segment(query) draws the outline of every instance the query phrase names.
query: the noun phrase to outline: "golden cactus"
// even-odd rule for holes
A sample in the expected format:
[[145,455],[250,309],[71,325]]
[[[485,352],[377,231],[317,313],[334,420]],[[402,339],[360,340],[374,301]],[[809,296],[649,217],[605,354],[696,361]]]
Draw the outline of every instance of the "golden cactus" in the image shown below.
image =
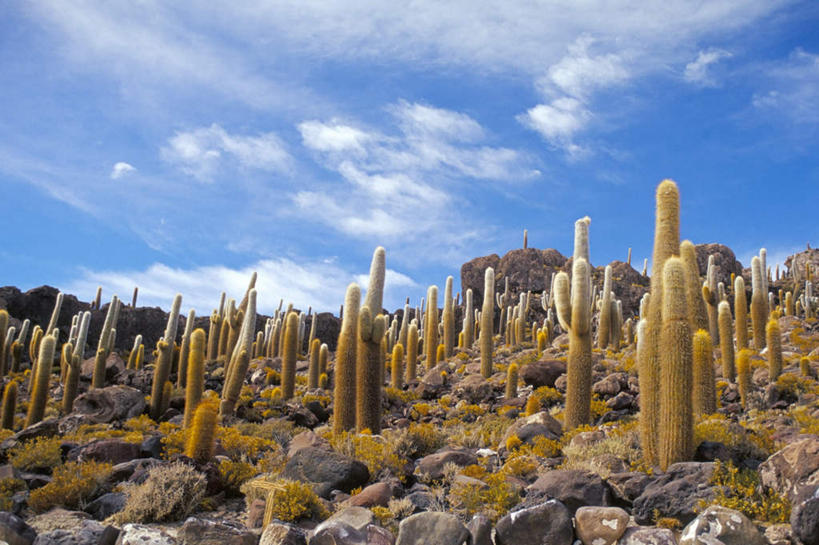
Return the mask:
[[752,377],[750,358],[752,351],[746,348],[739,351],[737,355],[737,379],[741,401],[743,408],[747,408],[748,393],[750,392],[752,386],[751,375]]
[[438,291],[437,286],[433,286],[428,287],[427,298],[427,308],[425,320],[425,328],[423,341],[426,358],[426,369],[432,369],[437,364],[438,332],[438,318],[437,297]]
[[215,401],[208,400],[201,402],[197,407],[193,419],[191,430],[186,447],[186,455],[201,464],[207,463],[213,456],[215,444],[215,434],[218,421],[218,416],[217,407]]
[[320,373],[319,359],[319,355],[321,348],[321,343],[319,339],[314,338],[310,345],[309,354],[308,381],[308,388],[313,389],[318,387],[318,381]]
[[483,378],[490,378],[493,372],[493,362],[492,358],[493,346],[493,321],[495,298],[494,286],[495,282],[494,268],[486,268],[484,282],[484,296],[480,318],[480,330],[479,339],[480,351],[481,371]]
[[767,354],[769,371],[769,381],[774,383],[781,373],[783,365],[781,338],[780,328],[776,319],[772,319],[768,321],[766,328],[766,342],[768,350]]
[[14,426],[14,421],[18,391],[18,386],[16,381],[10,381],[6,386],[3,393],[2,404],[2,413],[0,416],[0,428],[4,429],[13,430]]
[[298,349],[297,345],[298,341],[299,317],[297,313],[292,311],[286,316],[286,321],[284,337],[284,348],[282,360],[282,375],[281,384],[283,396],[285,400],[289,400],[294,396],[295,386],[296,362]]
[[418,347],[419,342],[417,325],[413,323],[409,325],[406,353],[406,382],[412,382],[416,380]]
[[518,369],[518,365],[515,363],[513,363],[508,366],[507,373],[505,391],[505,396],[507,400],[512,399],[517,397]]
[[[157,342],[157,357],[152,386],[150,414],[151,418],[158,421],[162,414],[164,386],[168,379],[170,372],[173,353],[173,347],[163,339]],[[100,357],[100,350],[98,350],[97,357]]]
[[52,369],[56,344],[56,338],[51,335],[45,335],[41,341],[40,346],[36,369],[32,376],[33,387],[29,404],[25,427],[31,426],[41,421],[45,412],[49,389],[49,385]]
[[205,331],[200,328],[193,331],[190,337],[190,341],[185,392],[185,406],[183,423],[183,427],[187,428],[190,426],[194,416],[194,412],[199,404],[201,399],[204,387]]
[[733,284],[734,288],[734,305],[735,319],[736,341],[736,348],[737,352],[748,347],[748,327],[747,323],[748,319],[748,310],[744,280],[742,276],[736,276]]
[[730,307],[727,301],[721,301],[718,305],[718,323],[721,353],[722,367],[722,374],[725,379],[733,382],[735,378],[734,355],[733,334],[732,319]]
[[393,348],[391,360],[391,387],[399,389],[403,387],[403,363],[404,353],[403,346],[397,342]]
[[693,357],[693,379],[692,400],[694,414],[700,416],[712,414],[717,411],[716,396],[716,390],[713,361],[713,348],[710,335],[706,329],[700,329],[694,334],[692,343]]
[[333,433],[338,434],[355,428],[356,410],[356,357],[359,311],[361,293],[358,285],[354,283],[348,286],[346,291],[343,316],[338,341],[336,353],[334,381],[334,396]]

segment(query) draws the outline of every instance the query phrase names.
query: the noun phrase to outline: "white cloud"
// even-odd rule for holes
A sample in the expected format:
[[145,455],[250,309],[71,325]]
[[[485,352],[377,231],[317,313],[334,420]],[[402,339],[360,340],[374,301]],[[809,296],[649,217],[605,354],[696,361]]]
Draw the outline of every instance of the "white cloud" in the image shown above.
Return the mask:
[[302,136],[302,143],[307,147],[316,151],[329,152],[355,152],[362,155],[366,153],[364,146],[372,138],[369,134],[335,120],[327,124],[316,121],[306,121],[299,124],[298,128]]
[[585,150],[573,142],[575,135],[585,127],[592,115],[580,101],[574,98],[564,97],[553,100],[550,104],[540,104],[517,117],[524,125],[540,133],[553,146],[562,148],[571,156],[578,157],[584,154]]
[[268,171],[285,172],[289,170],[292,159],[281,140],[273,132],[252,136],[234,135],[227,133],[218,123],[189,131],[176,132],[174,136],[168,139],[167,145],[161,148],[160,154],[164,160],[179,167],[182,171],[200,180],[210,181],[226,158],[231,158],[240,167],[258,169]]
[[[92,298],[98,286],[103,286],[103,293],[130,296],[135,285],[139,287],[139,306],[158,306],[167,309],[176,293],[183,294],[183,309],[194,308],[199,316],[208,316],[218,304],[221,291],[238,300],[243,296],[250,276],[255,270],[258,274],[256,286],[259,312],[272,315],[281,298],[306,311],[309,306],[320,311],[331,311],[336,313],[343,302],[348,283],[356,281],[366,290],[368,275],[345,269],[331,260],[316,259],[297,262],[286,258],[261,260],[248,266],[236,269],[223,266],[203,266],[191,268],[174,268],[157,262],[144,270],[120,271],[100,271],[84,270],[79,278],[65,285],[62,289],[83,299]],[[385,303],[390,309],[399,307],[409,292],[419,286],[411,278],[392,269],[387,269],[385,280]]]
[[685,66],[683,76],[685,81],[701,86],[706,87],[714,86],[717,84],[715,80],[709,73],[709,67],[722,60],[732,57],[731,53],[723,49],[711,48],[699,52],[696,59]]
[[797,48],[789,56],[785,62],[766,70],[766,76],[771,79],[771,90],[754,95],[752,103],[759,111],[772,112],[783,117],[796,124],[814,124],[819,123],[819,55]]
[[128,174],[136,171],[137,169],[133,166],[128,163],[124,162],[118,162],[114,164],[114,165],[110,174],[110,179],[118,179]]

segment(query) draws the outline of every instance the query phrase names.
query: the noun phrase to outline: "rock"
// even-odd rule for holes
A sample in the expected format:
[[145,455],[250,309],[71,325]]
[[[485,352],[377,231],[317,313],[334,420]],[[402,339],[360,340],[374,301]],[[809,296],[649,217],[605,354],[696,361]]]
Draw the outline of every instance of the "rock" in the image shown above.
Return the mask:
[[679,545],[767,545],[766,540],[756,527],[746,516],[739,512],[719,505],[709,507],[686,526],[682,531]]
[[317,527],[309,541],[310,545],[393,545],[394,539],[391,533],[387,530],[372,524],[368,525],[362,529],[357,529],[339,520],[334,520]]
[[540,475],[536,481],[527,488],[527,495],[536,494],[558,499],[573,513],[582,506],[612,506],[612,495],[609,486],[597,475],[589,471],[577,470],[553,470]]
[[545,361],[537,361],[526,364],[520,369],[520,376],[526,385],[531,386],[536,389],[543,386],[554,387],[556,380],[562,375],[566,373],[566,363],[558,360],[547,360]]
[[804,282],[806,279],[806,264],[810,263],[812,272],[819,270],[819,249],[812,249],[808,248],[807,250],[790,256],[785,260],[784,264],[792,274],[795,284],[804,286]]
[[288,415],[288,419],[292,421],[297,426],[312,429],[319,424],[319,420],[313,412],[303,407],[299,407]]
[[413,515],[401,521],[396,545],[427,545],[431,544],[442,545],[462,545],[472,539],[468,529],[460,522],[456,516],[448,513],[427,511]]
[[370,507],[379,506],[386,507],[389,501],[393,496],[392,486],[384,482],[378,482],[364,488],[360,493],[350,498],[348,504],[352,506]]
[[[124,441],[120,439],[104,439],[95,441],[83,447],[79,448],[75,454],[77,460],[82,462],[87,461],[107,462],[114,465],[129,461],[140,457],[141,450],[140,445]],[[69,455],[69,460],[74,456]]]
[[363,507],[355,506],[351,506],[338,511],[329,518],[316,527],[316,532],[324,525],[328,523],[337,521],[349,526],[357,530],[363,530],[369,525],[374,523],[375,519],[372,511]]
[[257,498],[252,501],[247,510],[246,525],[249,529],[261,528],[263,524],[266,501],[262,498]]
[[330,446],[327,440],[310,430],[308,430],[298,434],[293,437],[288,446],[288,457],[292,457],[300,450],[304,448],[311,447],[320,448],[330,450]]
[[501,446],[505,446],[507,440],[514,435],[525,443],[530,444],[534,443],[535,438],[542,436],[552,440],[557,440],[562,434],[562,425],[544,410],[533,415],[517,419],[505,432]]
[[37,536],[35,530],[31,527],[22,519],[11,513],[0,511],[0,541],[4,541],[10,545],[31,545]]
[[437,452],[421,458],[417,461],[415,472],[430,480],[439,480],[444,476],[443,469],[447,463],[453,463],[460,467],[463,467],[477,463],[477,458],[469,449],[458,449],[446,448]]
[[189,517],[178,532],[177,539],[180,545],[256,545],[259,537],[236,524],[232,524],[225,522],[217,522],[205,520],[194,517]]
[[33,545],[84,545],[88,544],[103,545],[114,545],[119,534],[118,530],[111,526],[104,526],[96,521],[84,520],[80,525],[74,528],[66,529],[57,529],[47,532],[39,534]]
[[178,545],[177,540],[168,533],[160,528],[137,524],[130,523],[123,526],[115,545]]
[[113,483],[130,480],[137,474],[147,474],[147,470],[156,465],[161,465],[163,461],[150,458],[141,458],[117,464],[113,467],[109,481]]
[[48,418],[38,423],[23,429],[16,433],[12,438],[15,441],[22,443],[27,442],[35,438],[42,437],[51,437],[55,435],[59,432],[59,421],[55,418]]
[[[496,253],[489,256],[475,258],[461,266],[461,293],[465,294],[467,289],[472,289],[473,293],[473,301],[478,302],[483,302],[484,277],[486,268],[492,267],[496,272],[496,294],[498,289],[497,276],[499,269],[500,258]],[[503,284],[501,281],[500,288],[501,294],[503,291]]]
[[702,441],[697,447],[694,457],[695,461],[705,461],[709,462],[717,460],[729,461],[733,462],[735,466],[740,466],[742,461],[741,457],[739,453],[720,442],[710,441]]
[[819,486],[814,486],[812,490],[808,488],[804,488],[797,497],[792,509],[790,520],[793,535],[800,539],[804,545],[819,545]]
[[639,472],[622,472],[609,475],[606,480],[612,491],[615,499],[630,506],[636,498],[641,495],[647,486],[651,483],[653,479],[645,473]]
[[456,398],[463,399],[472,404],[477,404],[490,401],[494,396],[493,384],[478,374],[467,376],[457,384],[454,389],[454,394]]
[[473,517],[466,526],[472,537],[472,545],[493,545],[492,538],[492,527],[491,520],[484,515],[478,514],[473,516]]
[[496,526],[496,545],[571,545],[573,539],[572,520],[569,510],[562,502],[553,499],[545,502],[509,513],[499,520]]
[[[701,277],[706,275],[709,256],[714,255],[716,278],[718,282],[722,282],[728,290],[731,281],[730,277],[732,272],[741,277],[743,271],[742,264],[737,260],[733,251],[728,247],[721,244],[712,243],[708,244],[697,244],[695,248],[698,267]],[[750,286],[750,282],[746,281],[746,285]]]
[[624,409],[631,408],[634,404],[634,396],[627,392],[624,391],[619,393],[614,397],[606,401],[606,405],[611,409],[617,411]]
[[307,545],[307,535],[303,530],[294,525],[276,520],[272,520],[264,530],[259,541],[259,545]]
[[335,452],[313,447],[308,447],[298,451],[286,464],[282,476],[288,478],[315,484],[316,493],[325,499],[329,498],[330,492],[337,489],[348,493],[354,488],[366,484],[369,479],[369,471],[363,463]]
[[623,387],[627,385],[626,378],[623,378],[621,384],[621,377],[617,376],[622,374],[621,373],[613,373],[598,381],[592,386],[592,391],[602,396],[611,397],[615,396],[620,392]]
[[758,467],[758,471],[760,476],[761,484],[787,497],[792,501],[803,488],[819,483],[819,437],[809,436],[790,444],[772,455]]
[[651,524],[655,519],[655,510],[662,517],[672,517],[678,519],[684,524],[691,522],[696,516],[696,508],[700,500],[708,500],[712,497],[713,491],[709,482],[713,473],[713,463],[701,462],[682,462],[671,465],[666,472],[657,476],[633,502],[632,516],[640,524]]
[[575,526],[577,535],[584,545],[613,545],[625,531],[629,520],[629,514],[621,508],[615,507],[602,507],[584,506],[577,510],[575,516]]
[[790,525],[786,524],[774,524],[765,529],[764,536],[767,542],[771,545],[792,545],[794,541]]
[[136,389],[127,386],[115,385],[91,390],[77,397],[74,403],[74,413],[85,415],[90,422],[97,423],[110,423],[114,421],[123,421],[138,416],[145,411],[145,401],[143,393]]
[[651,527],[628,527],[625,532],[618,542],[618,545],[678,545],[673,533],[670,529]]
[[600,442],[606,438],[605,432],[598,430],[591,431],[581,432],[574,436],[569,443],[571,447],[588,447]]
[[443,380],[441,374],[442,371],[450,371],[447,364],[444,362],[427,371],[419,380],[419,384],[415,388],[415,393],[423,399],[437,399],[443,390],[444,386]]
[[156,435],[150,435],[144,439],[140,445],[140,458],[154,458],[158,459],[161,457],[164,447],[162,441],[164,437],[158,434]]
[[[125,369],[126,365],[122,359],[116,352],[112,352],[108,356],[105,362],[105,383],[110,384],[116,382],[117,378]],[[93,376],[95,367],[95,356],[83,361],[81,367],[81,378],[91,381]]]
[[87,505],[84,510],[97,520],[103,520],[120,511],[124,508],[127,497],[124,493],[118,492],[113,492],[104,494]]

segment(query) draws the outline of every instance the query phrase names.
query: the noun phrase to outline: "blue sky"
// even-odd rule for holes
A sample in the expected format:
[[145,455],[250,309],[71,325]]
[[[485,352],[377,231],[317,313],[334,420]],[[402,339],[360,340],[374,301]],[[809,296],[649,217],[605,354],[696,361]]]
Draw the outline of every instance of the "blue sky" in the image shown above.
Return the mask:
[[773,263],[817,240],[816,210],[819,199],[819,5],[811,2],[717,0],[710,2],[516,2],[233,2],[229,10],[206,3],[34,1],[0,7],[0,178],[4,240],[0,248],[0,282],[27,289],[46,283],[90,300],[97,285],[128,299],[135,283],[140,286],[142,303],[167,307],[175,292],[184,293],[183,305],[208,314],[222,289],[238,299],[252,270],[258,270],[261,310],[270,311],[282,297],[298,306],[337,310],[349,281],[364,281],[374,247],[387,247],[387,308],[397,308],[408,295],[416,303],[430,284],[442,285],[470,258],[520,247],[524,227],[531,246],[571,252],[573,220],[589,214],[592,262],[597,265],[624,258],[631,245],[637,269],[652,249],[654,187],[666,176],[679,182],[682,199],[682,236],[697,243],[720,242],[732,247],[744,264],[764,245]]

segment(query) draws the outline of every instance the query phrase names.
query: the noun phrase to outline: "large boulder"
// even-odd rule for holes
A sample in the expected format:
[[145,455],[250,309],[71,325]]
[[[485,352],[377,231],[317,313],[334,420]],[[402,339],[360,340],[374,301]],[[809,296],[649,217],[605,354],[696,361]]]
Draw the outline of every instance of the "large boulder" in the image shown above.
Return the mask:
[[812,249],[808,246],[806,250],[788,257],[783,264],[788,268],[796,283],[804,288],[804,283],[806,279],[806,264],[810,263],[812,272],[819,271],[819,249]]
[[178,532],[177,539],[180,545],[255,545],[259,542],[257,536],[240,525],[234,523],[211,521],[190,516],[185,522]]
[[73,413],[84,415],[84,418],[93,423],[111,423],[115,421],[123,421],[138,416],[144,412],[146,406],[144,396],[139,390],[126,386],[117,385],[102,388],[93,389],[75,399]]
[[401,521],[396,545],[426,545],[430,544],[443,545],[462,545],[471,541],[471,535],[469,531],[458,519],[455,515],[447,513],[427,511],[413,515]]
[[444,466],[450,462],[460,467],[463,467],[477,463],[477,457],[472,451],[465,449],[446,448],[437,452],[421,458],[417,461],[415,472],[416,473],[426,479],[433,480],[440,480],[444,475]]
[[496,545],[571,545],[573,540],[572,517],[567,507],[558,500],[552,499],[542,503],[511,512],[499,520],[496,526]]
[[537,437],[545,437],[551,440],[557,440],[562,434],[562,425],[544,410],[533,415],[526,417],[518,418],[506,431],[503,438],[502,446],[506,445],[507,440],[513,436],[518,437],[522,442],[533,445]]
[[554,387],[556,380],[562,375],[566,373],[566,362],[555,360],[546,360],[544,361],[537,361],[526,364],[520,369],[520,376],[526,385],[531,386],[536,389],[543,386]]
[[743,513],[718,505],[709,507],[685,527],[682,532],[679,545],[767,545],[767,541],[752,522]]
[[807,436],[788,445],[775,453],[759,466],[758,470],[762,485],[771,489],[793,500],[803,488],[812,487],[819,484],[819,437],[813,436]]
[[737,259],[733,251],[728,247],[724,245],[715,243],[697,244],[695,247],[698,267],[701,277],[706,275],[709,256],[714,255],[715,269],[717,282],[723,282],[726,288],[729,289],[731,273],[738,275],[742,275],[743,270],[742,265]]
[[804,545],[819,545],[819,484],[812,487],[804,487],[797,496],[793,503],[790,520],[793,534],[801,540]]
[[582,506],[611,506],[613,502],[611,491],[607,483],[602,480],[598,475],[589,471],[579,470],[553,470],[540,475],[536,481],[527,488],[527,496],[540,495],[560,500],[573,514]]
[[24,520],[9,512],[0,512],[0,541],[4,541],[10,545],[31,545],[37,536],[36,531],[27,524]]
[[613,545],[625,531],[629,520],[629,514],[621,508],[615,507],[605,507],[585,506],[579,508],[575,514],[575,523],[576,533],[584,545]]
[[632,516],[640,524],[652,524],[657,516],[676,518],[686,525],[696,517],[696,511],[700,500],[709,500],[713,494],[713,489],[709,483],[714,471],[714,464],[706,462],[682,462],[671,465],[666,472],[656,477],[633,502]]
[[314,447],[310,447],[299,450],[286,464],[282,476],[288,478],[314,484],[316,489],[316,493],[328,500],[333,489],[349,493],[353,488],[366,484],[370,477],[368,469],[363,463],[332,451]]

